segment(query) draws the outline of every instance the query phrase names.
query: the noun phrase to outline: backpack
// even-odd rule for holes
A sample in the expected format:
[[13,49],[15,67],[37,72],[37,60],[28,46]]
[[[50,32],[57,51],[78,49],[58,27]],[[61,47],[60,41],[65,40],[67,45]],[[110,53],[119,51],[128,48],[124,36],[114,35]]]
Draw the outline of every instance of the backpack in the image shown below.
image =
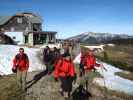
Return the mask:
[[15,57],[16,60],[18,61],[22,59],[28,60],[28,56],[24,53],[22,56],[22,58],[20,58],[20,54],[17,54]]

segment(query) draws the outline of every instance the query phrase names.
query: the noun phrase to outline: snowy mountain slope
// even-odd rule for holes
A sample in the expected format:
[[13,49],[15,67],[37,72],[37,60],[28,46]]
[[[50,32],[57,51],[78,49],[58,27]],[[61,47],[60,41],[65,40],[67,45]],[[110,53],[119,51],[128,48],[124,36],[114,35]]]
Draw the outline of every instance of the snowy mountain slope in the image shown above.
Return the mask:
[[[19,47],[20,46],[10,45],[0,45],[0,75],[5,75],[10,74],[12,73],[11,69],[13,64],[12,61],[14,56],[18,53]],[[42,65],[37,56],[37,51],[38,53],[39,49],[30,48],[24,47],[25,51],[25,54],[26,52],[29,58],[30,64],[29,71],[41,70],[42,69],[46,66]]]
[[123,38],[121,39],[125,38],[129,38],[129,36],[124,34],[118,34],[104,33],[98,33],[88,32],[84,32],[86,33],[82,33],[76,36],[74,36],[67,39],[72,40],[77,40],[84,43],[99,43],[113,40],[114,39],[119,39]]

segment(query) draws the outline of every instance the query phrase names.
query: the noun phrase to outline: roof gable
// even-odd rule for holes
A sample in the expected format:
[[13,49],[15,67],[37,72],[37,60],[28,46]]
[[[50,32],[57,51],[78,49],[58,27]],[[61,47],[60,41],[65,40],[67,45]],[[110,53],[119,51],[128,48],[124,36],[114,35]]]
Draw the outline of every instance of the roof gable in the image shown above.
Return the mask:
[[3,25],[4,24],[12,18],[12,16],[0,16],[0,25]]
[[[11,19],[11,18],[16,16],[17,17],[19,15],[16,15],[12,16],[0,16],[0,25],[3,25],[4,24]],[[28,18],[31,23],[42,23],[42,19],[38,16],[32,16],[34,17],[30,17]],[[26,17],[27,16],[21,15],[22,16]]]
[[40,17],[32,17],[28,19],[31,21],[29,22],[34,23],[42,23],[42,21]]

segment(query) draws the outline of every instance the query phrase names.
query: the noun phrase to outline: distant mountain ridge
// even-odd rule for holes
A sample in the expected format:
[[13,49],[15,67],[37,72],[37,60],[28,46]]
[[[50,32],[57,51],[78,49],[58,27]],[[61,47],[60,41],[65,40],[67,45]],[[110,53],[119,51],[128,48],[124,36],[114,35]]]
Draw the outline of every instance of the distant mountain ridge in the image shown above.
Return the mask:
[[119,34],[105,33],[99,33],[89,32],[85,32],[83,33],[82,33],[78,35],[68,38],[68,40],[76,40],[82,43],[88,43],[92,44],[99,43],[106,43],[107,42],[116,39],[114,40],[119,39],[127,39],[132,37],[125,34]]

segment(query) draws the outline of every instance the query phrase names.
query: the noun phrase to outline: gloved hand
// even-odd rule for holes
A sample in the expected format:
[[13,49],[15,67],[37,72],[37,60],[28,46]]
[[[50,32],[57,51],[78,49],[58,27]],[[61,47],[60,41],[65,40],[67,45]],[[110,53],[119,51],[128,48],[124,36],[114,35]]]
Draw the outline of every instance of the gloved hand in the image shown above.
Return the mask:
[[93,70],[95,73],[97,71],[95,67],[94,66]]
[[58,78],[54,78],[55,82],[58,82]]
[[17,68],[15,67],[13,67],[12,70],[13,73],[16,73],[17,72]]
[[72,76],[72,80],[75,85],[77,78],[77,74],[75,73],[73,78]]

